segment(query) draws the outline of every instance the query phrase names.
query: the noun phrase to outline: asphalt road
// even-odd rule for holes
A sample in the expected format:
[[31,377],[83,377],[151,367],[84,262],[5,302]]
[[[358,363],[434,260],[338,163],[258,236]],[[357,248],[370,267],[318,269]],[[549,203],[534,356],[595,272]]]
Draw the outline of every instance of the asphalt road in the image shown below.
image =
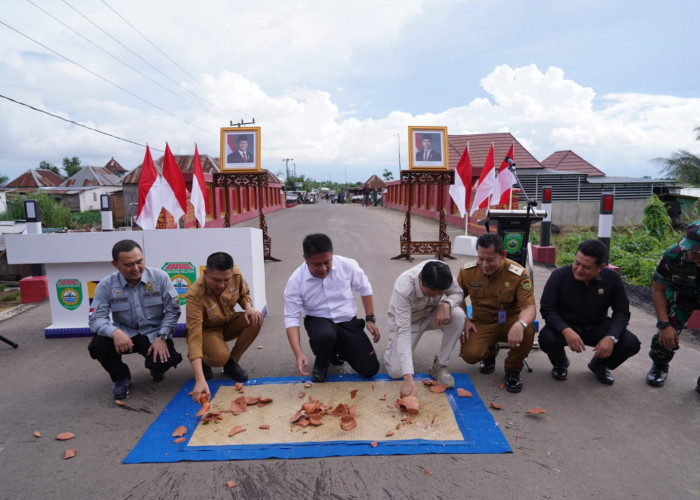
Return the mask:
[[[0,342],[0,373],[2,384],[0,403],[0,498],[109,499],[250,498],[306,499],[317,498],[404,498],[408,499],[445,498],[607,498],[700,498],[700,395],[693,390],[700,371],[700,346],[687,335],[672,364],[666,388],[649,388],[643,380],[651,362],[646,354],[655,321],[651,309],[633,308],[630,328],[642,339],[642,352],[616,370],[614,386],[600,385],[586,367],[592,351],[571,355],[570,379],[562,383],[551,379],[549,362],[543,352],[533,351],[528,359],[535,371],[523,374],[524,390],[513,395],[498,387],[503,380],[502,353],[495,373],[484,377],[454,354],[450,369],[470,375],[482,400],[502,403],[502,411],[490,410],[514,449],[511,455],[429,455],[125,465],[121,462],[192,372],[186,363],[167,373],[165,382],[152,384],[139,355],[125,357],[131,367],[134,385],[126,409],[114,404],[110,380],[97,362],[89,358],[86,338],[45,340],[42,329],[51,323],[47,302],[1,322],[0,333],[19,343],[18,350]],[[283,289],[289,275],[301,262],[301,239],[310,232],[325,232],[333,238],[336,253],[357,259],[372,281],[380,330],[385,335],[386,312],[394,279],[412,264],[405,260],[389,260],[398,253],[404,214],[389,209],[331,205],[322,202],[270,214],[267,218],[273,255],[283,261],[265,263],[269,315],[256,343],[265,347],[248,351],[241,362],[253,377],[295,375],[294,360],[283,329]],[[438,345],[437,335],[425,335],[415,354],[417,372],[428,370]],[[437,238],[437,221],[413,217],[413,240]],[[534,280],[537,298],[550,270],[536,266]],[[544,408],[548,414],[534,418],[524,412],[535,405]],[[63,430],[77,435],[67,443],[52,439]],[[77,456],[69,460],[62,459],[66,448],[76,448]],[[448,262],[454,271],[469,258],[462,257]],[[179,351],[186,353],[185,339],[175,339]],[[224,484],[231,479],[239,484],[229,491]],[[382,354],[386,336],[378,343],[377,353]],[[451,237],[462,234],[462,229],[450,228]],[[45,437],[32,437],[36,429]],[[257,218],[244,225],[256,226]]]

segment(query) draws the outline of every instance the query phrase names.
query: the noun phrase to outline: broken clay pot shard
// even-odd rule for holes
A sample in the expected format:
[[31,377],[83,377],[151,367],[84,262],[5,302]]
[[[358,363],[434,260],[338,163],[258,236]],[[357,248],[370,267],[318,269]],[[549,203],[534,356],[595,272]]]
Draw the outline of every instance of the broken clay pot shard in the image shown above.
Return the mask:
[[76,450],[74,449],[68,449],[64,454],[64,459],[68,459],[72,458],[76,456]]
[[243,427],[239,425],[236,425],[230,430],[228,436],[231,437],[242,432],[246,431],[246,428]]
[[349,431],[353,429],[357,426],[357,422],[355,418],[349,415],[347,415],[340,418],[340,425],[341,429],[345,431]]
[[63,432],[56,436],[55,440],[67,440],[71,439],[75,437],[75,434],[74,434],[70,432]]
[[173,442],[175,443],[173,444],[178,444],[182,443],[186,441],[186,438],[184,437],[178,437],[180,438],[176,438]]
[[534,407],[529,409],[524,413],[529,414],[546,414],[546,410],[545,410],[542,408],[536,407]]
[[447,387],[446,385],[442,384],[434,384],[430,386],[430,391],[433,393],[444,393]]
[[473,394],[469,391],[465,389],[461,388],[457,388],[457,395],[460,397],[465,397],[469,398],[473,397]]
[[172,436],[173,437],[180,437],[184,436],[187,432],[187,428],[184,426],[179,426],[173,431]]
[[396,401],[396,407],[402,412],[406,412],[412,415],[418,415],[420,408],[420,404],[418,398],[414,396],[407,396],[403,398]]

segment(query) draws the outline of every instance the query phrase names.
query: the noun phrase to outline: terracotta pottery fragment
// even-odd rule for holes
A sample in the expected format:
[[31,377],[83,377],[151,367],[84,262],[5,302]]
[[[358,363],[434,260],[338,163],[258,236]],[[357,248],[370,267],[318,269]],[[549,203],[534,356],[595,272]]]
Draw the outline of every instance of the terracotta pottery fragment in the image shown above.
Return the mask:
[[386,401],[387,396],[386,393],[385,393],[383,397],[379,398],[379,401]]
[[317,410],[318,406],[317,402],[313,401],[310,401],[303,404],[302,405],[302,410],[306,412],[307,414],[311,414],[315,412]]
[[186,438],[184,437],[181,437],[177,438],[173,441],[175,444],[179,444],[186,441]]
[[247,408],[247,404],[244,399],[242,402],[237,402],[237,400],[231,402],[229,409],[230,412],[235,415],[239,415],[245,412]]
[[348,415],[352,417],[355,417],[356,415],[356,406],[354,405],[350,405],[348,408]]
[[295,423],[301,419],[303,415],[302,411],[300,410],[296,412],[296,413],[292,418],[290,421],[291,423]]
[[74,449],[68,449],[64,454],[64,459],[68,459],[72,458],[76,456],[76,450]]
[[118,405],[123,407],[124,405],[125,407],[125,402],[122,400],[115,400],[116,404],[118,404]]
[[427,476],[431,474],[430,473],[428,470],[425,470],[424,469],[423,474]]
[[498,409],[498,410],[502,409],[502,405],[498,404],[493,401],[490,402],[490,407],[494,409]]
[[181,437],[185,435],[188,431],[186,427],[181,425],[174,430],[172,434],[172,437]]
[[202,405],[200,409],[195,416],[197,419],[197,417],[201,417],[203,415],[209,410],[210,406],[211,405],[207,402]]
[[506,384],[502,383],[497,386],[501,389],[503,389],[505,385]]
[[41,438],[42,436],[41,432],[37,430],[38,431],[34,431],[33,434],[34,437]]
[[358,390],[359,389],[354,389],[350,391],[351,400],[355,398],[357,394]]
[[314,385],[310,382],[306,382],[305,384],[304,382],[304,387],[306,388],[310,388]]
[[233,481],[227,481],[226,486],[230,489],[236,486],[237,484]]
[[430,391],[433,393],[444,393],[447,387],[446,385],[440,384],[435,384],[430,386]]
[[258,396],[257,399],[257,406],[260,407],[270,403],[273,401],[272,398],[265,398]]
[[310,421],[308,417],[303,417],[303,418],[299,420],[296,424],[302,427],[307,427],[310,423]]
[[246,428],[243,427],[239,425],[236,425],[230,430],[228,436],[231,437],[239,433],[246,431]]
[[256,405],[258,402],[258,398],[256,397],[246,397],[245,400],[247,405],[252,406],[252,405]]
[[418,415],[420,408],[420,404],[418,398],[414,396],[407,396],[395,402],[400,411],[409,413],[411,415]]
[[353,429],[357,426],[357,422],[355,418],[351,416],[347,415],[340,418],[340,425],[341,429],[345,431],[349,431]]
[[258,345],[257,348],[258,349],[263,349],[263,346],[262,345]]
[[465,397],[469,398],[473,397],[473,394],[469,391],[465,389],[461,388],[457,388],[457,393],[459,397]]
[[205,403],[209,403],[209,396],[207,393],[203,392],[200,395],[199,401],[200,405],[204,405]]
[[430,426],[434,425],[435,420],[437,416],[437,413],[434,413]]
[[430,386],[438,384],[437,383],[436,381],[431,379],[427,379],[422,381],[423,384],[430,387]]
[[545,410],[542,408],[536,407],[534,407],[529,409],[524,413],[529,414],[546,414],[546,410]]
[[67,440],[71,439],[75,437],[75,434],[74,434],[70,432],[63,432],[56,436],[55,440]]
[[374,441],[370,444],[373,448],[376,448],[378,445],[378,441],[376,440]]
[[373,382],[371,385],[373,392],[375,388],[375,384]]
[[322,414],[314,414],[309,417],[309,421],[311,425],[318,426],[322,424]]
[[235,385],[235,390],[238,392],[242,392],[244,387],[243,383],[239,382],[238,381]]
[[388,431],[385,435],[385,437],[390,437],[394,435],[394,432],[392,431]]
[[305,396],[306,395],[304,391],[300,391],[298,397],[301,399],[303,399]]
[[264,430],[268,430],[270,429],[270,425],[268,424],[263,424],[259,426],[259,429]]
[[331,416],[345,416],[349,414],[348,406],[344,404],[338,404],[338,406],[333,410],[330,413]]

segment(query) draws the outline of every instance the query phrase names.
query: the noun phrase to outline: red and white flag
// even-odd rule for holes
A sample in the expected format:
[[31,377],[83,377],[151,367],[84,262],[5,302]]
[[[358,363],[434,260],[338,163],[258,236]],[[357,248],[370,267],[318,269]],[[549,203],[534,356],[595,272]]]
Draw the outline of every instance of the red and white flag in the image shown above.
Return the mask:
[[511,190],[514,183],[516,182],[515,177],[510,169],[506,158],[509,157],[513,159],[514,146],[512,144],[506,156],[502,162],[499,168],[496,179],[496,183],[493,194],[493,205],[499,204],[497,205],[509,204],[509,200],[511,196]]
[[162,205],[167,211],[171,213],[176,222],[186,213],[187,209],[186,187],[183,177],[172,154],[168,144],[166,142],[166,147],[162,170],[161,197]]
[[145,230],[155,229],[162,206],[160,193],[161,187],[161,182],[153,161],[151,155],[149,147],[147,145],[139,179],[138,196],[138,207],[136,221],[139,226]]
[[472,181],[471,183],[472,171],[472,167],[469,155],[469,145],[468,143],[455,169],[455,183],[449,187],[449,193],[455,204],[458,208],[461,216],[464,217],[467,213],[470,200]]
[[494,162],[494,146],[492,144],[481,172],[477,188],[470,212],[470,216],[477,210],[483,208],[488,208],[489,204],[489,199],[495,189]]
[[203,171],[197,146],[195,143],[195,153],[193,169],[192,188],[190,195],[190,202],[193,207],[195,217],[199,223],[200,227],[205,228],[207,209],[207,194]]

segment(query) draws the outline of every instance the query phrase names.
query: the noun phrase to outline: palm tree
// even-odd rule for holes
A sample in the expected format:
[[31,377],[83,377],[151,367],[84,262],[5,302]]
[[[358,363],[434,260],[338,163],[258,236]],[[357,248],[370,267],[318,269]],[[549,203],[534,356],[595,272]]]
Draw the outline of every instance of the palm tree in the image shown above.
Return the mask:
[[[653,160],[663,165],[664,172],[679,182],[694,185],[700,185],[700,157],[686,150],[682,149],[675,153],[669,158],[657,158]],[[700,132],[700,127],[697,127],[693,130]],[[700,141],[700,133],[695,139]]]

